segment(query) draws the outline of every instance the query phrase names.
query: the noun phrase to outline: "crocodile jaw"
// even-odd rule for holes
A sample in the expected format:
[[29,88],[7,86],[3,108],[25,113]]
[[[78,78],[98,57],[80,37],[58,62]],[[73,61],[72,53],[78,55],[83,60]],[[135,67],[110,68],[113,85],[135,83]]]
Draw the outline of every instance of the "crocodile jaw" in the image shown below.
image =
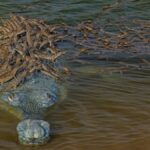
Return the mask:
[[31,146],[38,145],[42,145],[46,143],[47,143],[50,138],[51,133],[50,132],[50,127],[49,123],[43,120],[37,120],[27,119],[22,121],[17,125],[17,127],[18,137],[21,144],[28,145],[33,145]]

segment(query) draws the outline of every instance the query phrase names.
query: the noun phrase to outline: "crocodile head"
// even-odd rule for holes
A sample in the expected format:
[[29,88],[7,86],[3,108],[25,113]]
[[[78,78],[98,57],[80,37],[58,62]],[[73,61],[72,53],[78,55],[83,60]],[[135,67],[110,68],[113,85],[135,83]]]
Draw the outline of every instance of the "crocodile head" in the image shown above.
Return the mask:
[[12,108],[21,119],[21,122],[18,124],[17,129],[19,140],[22,143],[28,145],[40,145],[46,143],[50,137],[51,133],[50,132],[50,127],[49,123],[43,120],[45,112],[54,104],[55,104],[58,99],[58,88],[57,84],[55,80],[44,75],[40,73],[38,73],[32,75],[28,77],[24,83],[19,87],[15,89],[8,92],[5,92],[2,96],[3,101],[5,101],[8,105],[12,107]]

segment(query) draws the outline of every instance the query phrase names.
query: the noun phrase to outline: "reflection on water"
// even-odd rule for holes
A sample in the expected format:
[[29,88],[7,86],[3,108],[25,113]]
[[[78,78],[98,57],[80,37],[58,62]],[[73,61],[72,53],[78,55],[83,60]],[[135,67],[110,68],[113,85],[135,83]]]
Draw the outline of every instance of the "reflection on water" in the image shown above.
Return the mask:
[[[70,81],[68,81],[66,87],[68,91],[68,95],[65,101],[62,102],[51,114],[47,116],[47,120],[52,124],[55,134],[51,142],[43,146],[37,147],[27,147],[19,145],[15,129],[18,121],[14,116],[0,110],[0,150],[30,150],[34,149],[39,150],[54,150],[58,149],[63,150],[99,150],[100,148],[103,150],[149,150],[150,146],[149,142],[150,136],[150,89],[150,71],[145,69],[141,70],[131,70],[122,74],[118,73],[97,73],[97,71],[91,69],[87,71],[79,70],[75,70],[74,75]],[[15,0],[11,1],[7,0],[1,0],[0,5],[0,16],[6,18],[8,14],[13,12],[27,15],[34,17],[43,18],[52,23],[58,23],[63,21],[72,23],[86,19],[91,19],[98,18],[103,21],[108,20],[115,20],[121,17],[128,19],[136,18],[143,19],[149,19],[148,6],[148,0],[129,0],[125,1],[119,0],[106,1],[102,0],[63,0],[65,1],[55,0],[50,1],[46,0]],[[104,14],[102,10],[107,10]]]

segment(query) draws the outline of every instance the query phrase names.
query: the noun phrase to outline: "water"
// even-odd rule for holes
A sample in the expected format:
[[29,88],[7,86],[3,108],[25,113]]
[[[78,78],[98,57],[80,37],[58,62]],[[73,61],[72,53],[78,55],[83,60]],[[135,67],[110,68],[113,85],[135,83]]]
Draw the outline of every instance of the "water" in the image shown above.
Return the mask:
[[[46,145],[38,147],[26,147],[19,144],[18,142],[15,128],[19,120],[12,115],[1,110],[0,113],[0,150],[35,150],[50,150],[48,149],[54,150],[58,149],[63,150],[85,150],[83,149],[92,150],[90,149],[97,150],[149,150],[150,146],[149,142],[150,136],[150,104],[150,69],[129,69],[127,72],[123,73],[98,72],[93,62],[92,70],[88,65],[72,67],[74,73],[71,80],[66,83],[66,86],[68,93],[66,100],[61,103],[54,111],[47,116],[47,120],[52,124],[55,134],[52,140]],[[8,17],[9,13],[17,13],[35,18],[41,18],[46,20],[50,23],[57,23],[66,22],[70,24],[74,24],[87,19],[99,20],[103,23],[110,21],[113,23],[121,18],[125,21],[133,19],[148,20],[150,16],[148,4],[149,4],[149,0],[130,0],[124,1],[110,0],[72,0],[68,1],[54,0],[11,0],[13,1],[5,0],[6,1],[1,0],[0,5],[0,16],[4,18]]]

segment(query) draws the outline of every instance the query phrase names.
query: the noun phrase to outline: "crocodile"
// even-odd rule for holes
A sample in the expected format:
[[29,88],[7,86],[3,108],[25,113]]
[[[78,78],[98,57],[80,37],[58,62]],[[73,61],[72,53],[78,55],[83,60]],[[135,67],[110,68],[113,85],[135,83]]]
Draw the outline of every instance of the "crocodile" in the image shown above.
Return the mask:
[[[76,66],[80,66],[76,63],[85,64],[89,71],[91,66],[90,62],[95,61],[99,66],[94,68],[94,72],[97,73],[101,72],[100,67],[102,65],[105,72],[109,71],[111,72],[115,71],[120,72],[128,69],[128,66],[135,66],[132,62],[139,63],[140,61],[140,67],[144,62],[149,67],[149,53],[147,41],[143,44],[135,42],[136,53],[133,49],[133,45],[130,45],[130,36],[127,36],[126,32],[117,34],[113,34],[108,32],[105,33],[102,29],[98,29],[96,24],[95,26],[89,22],[82,24],[82,23],[75,27],[63,25],[49,25],[40,20],[27,18],[22,16],[13,16],[0,27],[0,53],[1,51],[0,60],[0,67],[1,71],[0,76],[0,92],[1,90],[0,100],[1,106],[3,106],[10,112],[16,115],[21,120],[16,127],[20,143],[27,145],[41,145],[46,143],[50,138],[52,134],[50,124],[43,119],[47,111],[56,103],[61,99],[64,99],[65,91],[60,82],[64,73],[66,74],[70,73],[67,67],[64,67],[64,60],[60,59],[65,55],[65,61],[69,64]],[[81,67],[80,71],[85,71],[86,69]],[[144,45],[144,48],[139,47],[139,44]],[[114,38],[117,42],[111,42]],[[66,54],[64,50],[69,48]],[[109,38],[102,38],[107,37]]]
[[57,82],[53,79],[48,77],[47,76],[40,73],[34,73],[26,78],[26,82],[18,87],[18,88],[10,90],[1,95],[1,100],[3,100],[3,104],[1,103],[1,108],[3,106],[7,107],[7,110],[12,113],[16,115],[21,121],[18,123],[17,127],[17,131],[20,143],[24,144],[25,145],[40,145],[46,143],[50,138],[52,134],[51,132],[51,128],[49,123],[43,120],[44,117],[49,108],[57,102],[60,98],[60,87]]
[[60,66],[61,60],[57,59],[65,53],[54,47],[53,42],[57,36],[52,33],[54,29],[46,24],[39,20],[33,19],[29,19],[25,17],[19,16],[12,16],[10,20],[6,20],[0,28],[0,43],[1,47],[0,49],[1,53],[0,58],[0,100],[1,106],[10,112],[16,115],[21,121],[18,123],[17,128],[18,138],[20,142],[25,145],[41,145],[47,142],[50,138],[52,134],[51,128],[49,123],[44,120],[45,115],[49,108],[61,99],[63,99],[64,94],[63,94],[60,82],[61,78],[59,74],[63,69]]

